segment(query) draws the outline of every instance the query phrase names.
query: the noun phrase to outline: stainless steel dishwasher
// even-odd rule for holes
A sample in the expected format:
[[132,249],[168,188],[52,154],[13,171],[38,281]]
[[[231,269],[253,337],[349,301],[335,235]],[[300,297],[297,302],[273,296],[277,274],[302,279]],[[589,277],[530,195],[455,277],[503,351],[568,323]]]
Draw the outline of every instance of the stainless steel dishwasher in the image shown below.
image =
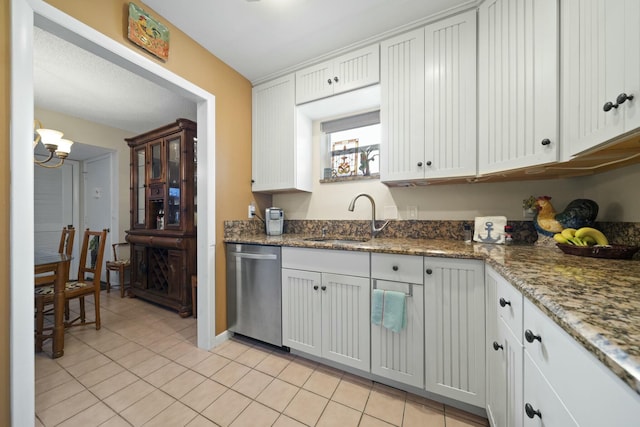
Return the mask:
[[226,252],[227,278],[227,318],[229,331],[249,337],[281,347],[282,343],[281,276],[281,248],[277,246],[272,246],[249,244],[227,244]]

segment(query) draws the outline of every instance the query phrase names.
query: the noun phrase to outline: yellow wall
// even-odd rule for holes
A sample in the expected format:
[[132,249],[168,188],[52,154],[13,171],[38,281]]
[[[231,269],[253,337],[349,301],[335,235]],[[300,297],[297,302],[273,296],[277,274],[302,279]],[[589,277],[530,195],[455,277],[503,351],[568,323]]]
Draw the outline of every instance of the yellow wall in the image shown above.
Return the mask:
[[[2,98],[0,102],[0,165],[0,204],[7,207],[9,203],[9,118],[9,104],[10,82],[9,78],[10,40],[10,24],[9,1],[2,1],[0,8],[0,26],[2,32],[0,38],[0,79]],[[0,239],[0,425],[8,426],[10,422],[9,375],[9,311],[10,307],[9,296],[9,243],[7,239]],[[8,209],[0,209],[0,235],[9,236],[9,214]]]
[[48,3],[128,47],[141,53],[214,95],[216,99],[216,225],[218,251],[216,259],[216,334],[226,330],[225,282],[223,232],[223,221],[227,219],[235,219],[244,217],[247,204],[252,198],[250,183],[251,177],[251,153],[251,86],[250,82],[191,39],[152,9],[140,2],[136,3],[162,21],[170,30],[170,45],[169,60],[165,63],[138,49],[126,37],[128,9],[129,0],[48,0]]
[[[250,82],[181,32],[161,16],[141,2],[135,2],[167,25],[171,33],[170,59],[165,63],[158,61],[161,65],[214,95],[216,99],[216,225],[218,252],[216,260],[216,334],[226,330],[225,284],[223,232],[223,220],[243,218],[246,214],[246,207],[253,198],[250,185],[251,175],[251,121],[251,86]],[[129,0],[48,0],[50,4],[118,42],[152,59],[157,60],[131,44],[126,37],[126,28]],[[0,336],[0,425],[9,425],[10,420],[9,389],[9,247],[8,241],[0,239]],[[0,107],[2,142],[0,156],[0,202],[6,206],[9,202],[9,116],[10,104],[9,95],[4,95]],[[10,2],[3,0],[0,7],[0,26],[2,33],[0,53],[0,78],[3,94],[10,94]],[[0,211],[0,233],[6,237],[9,233],[9,218],[7,208]]]

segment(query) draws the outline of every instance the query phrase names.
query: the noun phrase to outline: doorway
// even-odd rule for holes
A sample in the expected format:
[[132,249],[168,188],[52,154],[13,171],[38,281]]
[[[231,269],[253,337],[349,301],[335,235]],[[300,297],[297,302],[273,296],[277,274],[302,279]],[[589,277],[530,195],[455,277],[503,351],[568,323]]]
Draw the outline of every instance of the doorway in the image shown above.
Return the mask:
[[198,230],[198,301],[199,307],[198,326],[198,347],[211,349],[215,342],[215,117],[215,97],[158,64],[151,62],[139,54],[65,14],[44,2],[35,0],[11,0],[11,75],[21,77],[11,79],[10,132],[11,136],[10,237],[11,243],[10,254],[10,339],[12,344],[10,350],[11,413],[13,425],[33,425],[34,421],[33,291],[30,287],[22,285],[33,281],[34,221],[34,199],[33,152],[31,144],[24,143],[33,139],[33,30],[35,23],[53,33],[61,35],[82,47],[148,79],[157,82],[197,103],[197,112],[199,150],[198,181],[198,207],[200,219]]

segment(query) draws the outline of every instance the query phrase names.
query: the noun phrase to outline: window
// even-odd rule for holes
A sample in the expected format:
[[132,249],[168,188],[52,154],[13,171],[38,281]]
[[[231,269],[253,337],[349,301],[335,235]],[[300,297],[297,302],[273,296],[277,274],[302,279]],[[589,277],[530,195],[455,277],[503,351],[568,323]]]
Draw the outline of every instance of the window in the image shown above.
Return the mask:
[[379,165],[380,127],[379,110],[321,123],[322,132],[326,134],[326,156],[324,162],[324,180],[337,180],[358,177],[379,177]]

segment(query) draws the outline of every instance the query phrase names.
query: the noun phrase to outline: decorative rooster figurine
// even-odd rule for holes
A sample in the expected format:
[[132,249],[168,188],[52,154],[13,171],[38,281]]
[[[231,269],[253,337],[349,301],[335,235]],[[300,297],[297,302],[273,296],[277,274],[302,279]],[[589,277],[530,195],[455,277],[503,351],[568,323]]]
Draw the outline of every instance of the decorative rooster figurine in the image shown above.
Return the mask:
[[556,213],[550,201],[551,197],[547,196],[541,196],[536,198],[535,207],[538,210],[534,217],[533,223],[536,230],[542,235],[551,237],[566,228],[578,228],[592,226],[598,214],[598,204],[592,200],[586,199],[577,199],[570,202],[562,213]]

